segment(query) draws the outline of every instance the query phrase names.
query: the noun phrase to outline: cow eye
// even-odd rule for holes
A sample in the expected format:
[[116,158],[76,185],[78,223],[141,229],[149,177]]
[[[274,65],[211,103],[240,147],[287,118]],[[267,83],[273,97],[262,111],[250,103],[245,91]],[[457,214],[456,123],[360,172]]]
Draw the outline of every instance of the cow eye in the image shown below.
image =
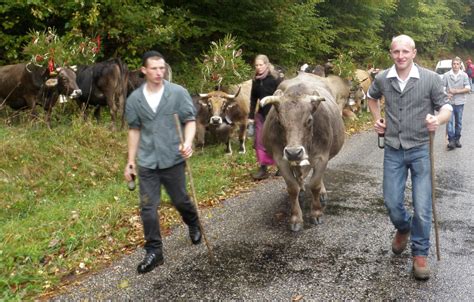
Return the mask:
[[313,117],[310,115],[307,120],[306,122],[308,126],[311,126],[313,122]]

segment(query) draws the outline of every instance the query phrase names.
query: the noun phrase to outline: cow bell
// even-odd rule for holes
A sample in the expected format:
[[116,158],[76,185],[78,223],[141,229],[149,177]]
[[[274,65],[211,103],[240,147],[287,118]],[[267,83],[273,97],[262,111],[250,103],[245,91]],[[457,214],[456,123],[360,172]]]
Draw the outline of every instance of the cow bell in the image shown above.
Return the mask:
[[306,166],[310,165],[310,162],[306,159],[302,160],[299,164],[301,166]]
[[45,82],[45,85],[50,88],[57,86],[58,82],[58,79],[56,78],[51,78],[49,79]]

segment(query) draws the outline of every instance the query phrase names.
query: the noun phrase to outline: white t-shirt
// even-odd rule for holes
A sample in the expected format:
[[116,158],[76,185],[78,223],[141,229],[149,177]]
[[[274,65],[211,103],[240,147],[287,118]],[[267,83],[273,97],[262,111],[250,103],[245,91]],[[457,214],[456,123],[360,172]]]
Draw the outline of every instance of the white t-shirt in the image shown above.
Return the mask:
[[150,93],[147,89],[147,85],[145,84],[143,88],[143,92],[147,102],[153,111],[155,113],[163,95],[164,87],[160,87],[162,88],[157,92]]

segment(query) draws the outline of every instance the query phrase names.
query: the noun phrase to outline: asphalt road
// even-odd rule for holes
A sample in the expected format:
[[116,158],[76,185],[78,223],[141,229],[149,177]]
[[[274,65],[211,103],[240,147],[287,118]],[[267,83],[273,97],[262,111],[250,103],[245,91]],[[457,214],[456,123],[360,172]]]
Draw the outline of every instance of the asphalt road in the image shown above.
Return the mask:
[[[474,95],[471,95],[464,112],[462,148],[447,152],[443,128],[438,131],[435,138],[436,199],[440,232],[441,261],[437,261],[433,232],[429,260],[433,276],[427,281],[415,281],[411,271],[412,262],[409,250],[398,256],[392,254],[390,245],[394,232],[383,205],[381,184],[383,151],[377,148],[376,133],[367,132],[356,135],[347,140],[342,152],[330,162],[325,179],[329,200],[322,225],[315,226],[305,223],[304,230],[298,233],[291,232],[288,227],[288,214],[287,193],[282,178],[273,178],[261,182],[255,190],[225,201],[222,206],[202,212],[204,226],[216,259],[210,263],[205,245],[191,246],[185,226],[177,227],[164,241],[165,264],[145,275],[137,275],[136,266],[144,255],[141,249],[75,285],[53,299],[66,300],[104,299],[123,300],[344,300],[409,300],[472,301],[474,297],[474,195],[474,165],[472,159],[474,144]],[[411,202],[410,185],[406,193],[407,204]]]

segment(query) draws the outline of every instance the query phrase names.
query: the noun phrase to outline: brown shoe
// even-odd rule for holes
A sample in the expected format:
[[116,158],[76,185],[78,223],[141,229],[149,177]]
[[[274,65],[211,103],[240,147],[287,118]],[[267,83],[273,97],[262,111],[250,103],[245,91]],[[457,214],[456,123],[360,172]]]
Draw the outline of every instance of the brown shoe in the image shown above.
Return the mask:
[[419,280],[425,280],[429,279],[430,275],[430,269],[427,261],[427,257],[425,256],[414,256],[413,259],[413,269],[414,277]]
[[405,233],[404,234],[397,230],[397,231],[394,238],[392,242],[392,249],[393,253],[398,255],[402,253],[406,248],[407,245],[410,232],[409,231]]

